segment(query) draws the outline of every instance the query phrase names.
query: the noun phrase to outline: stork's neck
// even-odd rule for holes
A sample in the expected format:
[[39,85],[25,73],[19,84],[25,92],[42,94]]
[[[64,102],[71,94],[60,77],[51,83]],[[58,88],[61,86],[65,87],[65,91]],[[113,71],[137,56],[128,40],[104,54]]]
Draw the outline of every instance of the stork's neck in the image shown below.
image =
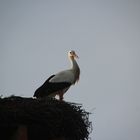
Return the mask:
[[77,69],[78,65],[76,61],[73,57],[69,57],[71,65],[71,69],[73,70]]
[[70,57],[71,67],[72,72],[73,71],[75,78],[75,79],[74,83],[79,80],[80,70],[80,69],[76,61],[73,57]]

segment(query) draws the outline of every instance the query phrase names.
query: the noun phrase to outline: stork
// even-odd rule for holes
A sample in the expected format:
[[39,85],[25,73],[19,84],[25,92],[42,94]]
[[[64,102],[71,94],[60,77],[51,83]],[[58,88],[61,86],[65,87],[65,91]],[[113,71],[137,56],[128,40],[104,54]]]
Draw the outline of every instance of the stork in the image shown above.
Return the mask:
[[55,97],[57,95],[59,96],[59,100],[61,101],[63,100],[63,96],[69,88],[77,82],[78,82],[80,74],[80,69],[75,59],[75,58],[79,58],[75,52],[76,51],[72,50],[68,52],[68,57],[70,61],[71,64],[71,68],[66,70],[64,70],[55,74],[50,76],[45,82],[45,83],[36,90],[33,96],[37,98],[51,97]]

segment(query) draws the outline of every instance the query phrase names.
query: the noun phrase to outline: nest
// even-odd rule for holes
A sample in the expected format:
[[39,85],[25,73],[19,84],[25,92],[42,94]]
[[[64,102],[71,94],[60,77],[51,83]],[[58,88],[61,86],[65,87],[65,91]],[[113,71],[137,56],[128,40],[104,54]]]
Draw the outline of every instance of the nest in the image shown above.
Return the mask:
[[13,97],[1,98],[0,99],[0,130],[1,136],[5,137],[5,140],[10,138],[15,131],[20,125],[24,125],[27,126],[28,132],[28,139],[30,140],[34,140],[43,139],[50,140],[58,138],[65,138],[65,140],[84,140],[88,139],[89,133],[91,127],[91,123],[88,118],[89,117],[89,113],[84,110],[81,105],[59,101],[55,99],[49,98],[39,99],[27,98],[19,97],[11,96]]

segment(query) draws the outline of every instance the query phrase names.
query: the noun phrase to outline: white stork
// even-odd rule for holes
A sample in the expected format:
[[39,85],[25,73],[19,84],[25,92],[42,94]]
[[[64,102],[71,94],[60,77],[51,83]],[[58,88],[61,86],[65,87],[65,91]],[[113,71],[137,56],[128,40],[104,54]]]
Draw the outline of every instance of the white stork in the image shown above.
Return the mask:
[[45,82],[42,86],[37,89],[34,94],[34,97],[38,98],[51,97],[55,97],[57,95],[59,96],[59,100],[63,100],[63,96],[65,92],[69,89],[71,85],[73,85],[77,82],[78,82],[80,74],[80,69],[75,59],[75,58],[79,58],[78,57],[75,52],[75,50],[74,52],[73,50],[68,52],[68,56],[71,63],[71,68],[67,70],[65,70],[50,76]]

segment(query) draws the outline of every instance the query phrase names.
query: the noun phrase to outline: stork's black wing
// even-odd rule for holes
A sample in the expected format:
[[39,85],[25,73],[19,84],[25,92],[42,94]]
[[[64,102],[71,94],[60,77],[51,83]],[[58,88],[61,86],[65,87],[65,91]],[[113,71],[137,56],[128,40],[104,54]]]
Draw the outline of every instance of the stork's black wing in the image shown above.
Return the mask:
[[69,82],[50,82],[48,81],[56,75],[53,75],[49,77],[42,86],[37,89],[34,94],[34,97],[40,98],[49,96],[54,93],[58,91],[62,90],[71,86],[71,83]]

